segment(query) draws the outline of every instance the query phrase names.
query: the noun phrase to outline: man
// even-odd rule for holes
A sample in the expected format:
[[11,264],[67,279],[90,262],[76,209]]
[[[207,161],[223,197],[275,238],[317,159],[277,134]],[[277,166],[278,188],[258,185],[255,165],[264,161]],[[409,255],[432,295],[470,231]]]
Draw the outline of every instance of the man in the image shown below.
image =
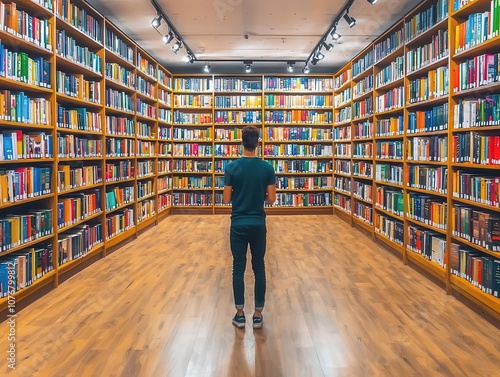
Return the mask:
[[256,156],[256,151],[259,141],[259,129],[253,126],[245,126],[242,131],[243,156],[227,166],[225,173],[225,184],[223,196],[224,203],[232,202],[232,208],[230,234],[230,245],[233,258],[233,290],[235,305],[237,311],[232,322],[237,328],[245,328],[244,299],[244,275],[246,267],[248,245],[250,245],[252,257],[252,267],[255,279],[254,293],[255,297],[255,310],[253,316],[253,328],[261,328],[263,323],[262,313],[265,301],[266,285],[265,266],[264,259],[266,248],[266,215],[264,209],[264,202],[273,204],[276,200],[275,177],[274,170],[271,165]]

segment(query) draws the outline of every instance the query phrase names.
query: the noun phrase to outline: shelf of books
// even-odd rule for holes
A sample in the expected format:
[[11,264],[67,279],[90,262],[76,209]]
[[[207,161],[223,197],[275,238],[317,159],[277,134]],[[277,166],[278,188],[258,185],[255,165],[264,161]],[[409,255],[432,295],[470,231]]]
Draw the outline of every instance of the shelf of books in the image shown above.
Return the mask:
[[[373,234],[373,197],[373,193],[374,135],[373,115],[374,79],[373,71],[374,57],[374,51],[370,46],[353,59],[352,66],[352,106],[353,110],[352,119],[352,130],[345,126],[341,126],[340,131],[342,131],[341,138],[345,135],[346,141],[352,141],[352,184],[351,188],[352,194],[352,221]],[[344,129],[350,133],[346,136]]]
[[[231,206],[223,203],[224,172],[227,165],[235,159],[241,156],[243,151],[241,143],[242,139],[242,130],[244,126],[257,126],[261,131],[261,141],[262,139],[262,115],[263,103],[262,76],[224,76],[214,76],[214,155],[213,168],[209,167],[214,173],[214,213],[229,213]],[[257,150],[258,155],[262,158],[262,141]]]
[[[166,150],[164,156],[171,152],[171,136],[166,137],[167,148],[160,149],[159,134],[168,135],[171,131],[160,131],[158,118],[171,124],[171,74],[162,67],[162,75],[156,73],[158,64],[139,49],[135,43],[84,1],[21,0],[0,5],[0,83],[2,87],[0,99],[0,232],[4,235],[0,240],[0,276],[7,277],[10,270],[16,273],[16,285],[11,291],[20,301],[47,284],[57,285],[62,275],[76,270],[76,266],[89,259],[106,256],[107,249],[138,233],[136,225],[156,222],[159,205],[171,202],[166,196],[171,185],[171,175],[161,182],[156,176],[170,169],[171,156],[160,161],[156,151]],[[3,279],[0,283],[0,312],[6,309],[7,285]],[[29,18],[35,27],[21,28],[19,21]],[[154,70],[140,64],[143,54]],[[160,117],[158,107],[168,110]],[[160,162],[165,166],[164,170],[159,169]],[[136,74],[145,80],[136,80]]]
[[181,76],[173,78],[173,145],[172,149],[173,157],[173,207],[176,212],[202,211],[204,213],[213,213],[214,178],[213,174],[214,154],[214,112],[213,107],[214,97],[213,93],[214,81],[212,76]]
[[302,213],[306,210],[312,210],[316,213],[332,213],[332,167],[333,81],[332,76],[284,76],[264,76],[264,97],[263,158],[273,166],[277,176],[277,199],[274,205],[266,206],[266,210],[272,213],[296,211]]
[[160,65],[158,65],[158,86],[157,117],[158,125],[156,135],[158,141],[157,146],[157,157],[158,157],[156,170],[157,188],[157,205],[158,215],[162,216],[170,213],[172,206],[173,179],[172,142],[173,136],[172,119],[172,76]]
[[[456,291],[472,300],[494,315],[500,318],[500,176],[500,120],[498,113],[500,98],[499,28],[500,6],[497,1],[428,0],[422,2],[352,61],[352,107],[353,127],[350,131],[342,125],[334,126],[335,152],[342,156],[348,140],[352,140],[353,202],[352,222],[357,224],[360,212],[372,203],[373,229],[376,238],[402,253],[404,261],[412,262],[446,285],[447,292]],[[339,179],[350,176],[350,172],[335,166],[335,190],[344,188],[348,181]],[[359,172],[369,163],[370,149],[373,150],[373,179],[359,179]],[[373,85],[373,140],[359,140],[361,135],[370,135],[370,118],[368,100]],[[371,191],[365,185],[373,185],[371,200],[363,196]],[[333,76],[343,76],[346,67]]]
[[333,204],[336,213],[341,214],[348,215],[349,221],[352,221],[352,161],[352,149],[353,145],[352,140],[352,120],[353,116],[352,87],[352,64],[350,62],[334,75],[334,95],[333,128],[334,143],[333,158],[334,171]]

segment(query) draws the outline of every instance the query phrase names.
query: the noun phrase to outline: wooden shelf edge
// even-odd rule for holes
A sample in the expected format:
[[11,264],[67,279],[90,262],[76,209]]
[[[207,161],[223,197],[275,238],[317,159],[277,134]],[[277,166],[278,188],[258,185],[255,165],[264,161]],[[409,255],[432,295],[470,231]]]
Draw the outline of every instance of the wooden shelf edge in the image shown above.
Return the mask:
[[500,299],[493,296],[484,292],[480,289],[474,286],[466,280],[459,277],[455,275],[450,275],[451,284],[451,288],[467,298],[472,301],[487,309],[493,315],[500,319]]
[[80,264],[98,254],[104,250],[104,242],[101,243],[90,250],[84,255],[76,259],[67,262],[59,266],[58,265],[57,271],[58,275],[62,275],[62,274],[66,273]]

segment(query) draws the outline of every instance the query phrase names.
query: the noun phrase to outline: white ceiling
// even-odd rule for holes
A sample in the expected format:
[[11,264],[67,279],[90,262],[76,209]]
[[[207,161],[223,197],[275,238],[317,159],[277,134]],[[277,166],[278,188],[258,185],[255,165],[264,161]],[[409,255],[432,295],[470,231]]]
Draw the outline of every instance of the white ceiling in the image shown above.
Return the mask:
[[[186,50],[181,50],[177,55],[172,52],[170,46],[165,46],[160,35],[149,23],[157,15],[150,0],[89,0],[92,5],[172,72],[201,72],[204,61],[231,59],[246,60],[273,59],[301,61],[299,69],[348,0],[158,0],[163,10],[197,58],[201,63],[187,64],[181,60]],[[357,20],[356,26],[350,29],[342,19],[337,30],[342,36],[331,53],[325,53],[325,59],[312,68],[311,72],[334,72],[357,54],[379,35],[402,17],[422,0],[379,0],[373,6],[366,0],[355,0],[349,14]],[[213,73],[243,73],[243,63],[211,63]],[[255,73],[270,72],[276,73],[285,72],[285,64],[256,63],[252,66]],[[164,21],[158,30],[165,35],[168,29]]]

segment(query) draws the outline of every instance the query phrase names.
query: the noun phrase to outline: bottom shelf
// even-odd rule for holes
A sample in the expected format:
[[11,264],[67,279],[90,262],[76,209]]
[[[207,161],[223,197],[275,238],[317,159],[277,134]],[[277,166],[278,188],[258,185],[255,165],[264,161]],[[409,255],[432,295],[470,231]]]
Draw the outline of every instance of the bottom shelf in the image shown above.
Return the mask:
[[362,219],[355,216],[351,217],[353,218],[355,224],[358,225],[366,230],[370,232],[373,232],[373,225],[368,223]]
[[118,234],[111,238],[107,240],[106,241],[106,247],[112,247],[116,245],[130,237],[135,234],[136,234],[136,226],[134,225],[129,229],[124,232]]
[[491,310],[496,317],[500,318],[500,298],[496,298],[495,296],[488,294],[484,292],[470,283],[466,280],[459,277],[455,275],[450,276],[452,290],[453,289],[470,300],[478,302]]
[[445,282],[446,280],[446,270],[442,267],[436,263],[427,259],[420,254],[411,250],[410,251],[407,247],[406,252],[407,258],[416,264],[420,267],[440,280],[440,281]]
[[156,214],[152,216],[141,221],[137,224],[137,227],[139,231],[144,229],[148,227],[152,224],[154,224],[157,220],[157,216]]
[[[51,270],[40,278],[36,280],[33,284],[14,293],[13,297],[15,298],[15,303],[16,303],[27,297],[51,282],[53,282],[56,276],[56,270]],[[0,298],[0,312],[4,310],[8,307],[8,297]]]
[[63,274],[67,272],[73,268],[77,266],[83,262],[91,258],[102,251],[104,247],[104,243],[100,243],[102,244],[97,245],[80,258],[69,261],[59,266],[58,267],[58,274]]
[[393,249],[397,251],[401,254],[403,254],[403,246],[390,239],[386,236],[375,229],[375,237],[389,246]]

